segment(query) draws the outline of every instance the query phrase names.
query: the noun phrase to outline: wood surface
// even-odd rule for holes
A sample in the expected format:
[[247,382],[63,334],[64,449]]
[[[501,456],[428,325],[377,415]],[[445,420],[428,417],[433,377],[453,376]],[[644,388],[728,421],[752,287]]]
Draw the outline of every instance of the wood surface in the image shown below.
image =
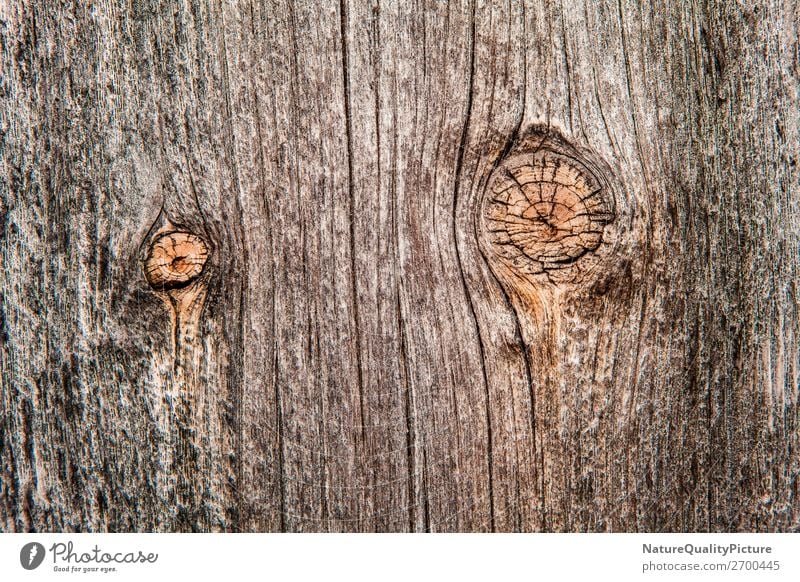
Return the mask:
[[[492,1],[0,0],[0,459],[0,531],[796,531],[800,529],[799,337],[800,187],[800,7],[796,0],[717,1],[561,0]],[[592,168],[612,209],[598,248],[587,251],[588,275],[553,280],[518,276],[492,252],[482,213],[492,173],[517,154],[530,152],[538,136],[569,151],[579,168]],[[146,274],[160,236],[196,241],[199,267],[173,286]]]

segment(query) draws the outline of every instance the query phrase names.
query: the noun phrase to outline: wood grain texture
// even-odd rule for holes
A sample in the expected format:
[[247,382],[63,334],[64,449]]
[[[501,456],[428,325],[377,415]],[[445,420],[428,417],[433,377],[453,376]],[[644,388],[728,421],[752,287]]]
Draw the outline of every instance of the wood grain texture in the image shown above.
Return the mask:
[[[800,255],[800,8],[795,0],[656,2],[626,0],[426,1],[141,0],[80,2],[0,0],[0,246],[0,378],[0,530],[9,531],[791,531],[800,530],[798,400],[800,381],[798,262]],[[591,277],[543,282],[505,278],[482,243],[481,209],[493,171],[535,130],[563,138],[613,185],[614,207]],[[191,233],[207,244],[207,259],[188,303],[149,286],[144,267],[155,240],[167,232]]]

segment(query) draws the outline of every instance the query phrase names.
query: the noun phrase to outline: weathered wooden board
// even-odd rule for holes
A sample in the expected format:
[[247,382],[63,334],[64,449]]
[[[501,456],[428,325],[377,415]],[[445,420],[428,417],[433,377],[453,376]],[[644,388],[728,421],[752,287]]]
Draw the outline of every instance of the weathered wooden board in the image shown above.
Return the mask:
[[[664,2],[623,0],[437,1],[117,0],[63,2],[0,0],[0,205],[0,378],[0,530],[17,531],[785,531],[800,529],[798,401],[800,382],[798,263],[800,256],[800,8],[795,0]],[[489,234],[493,176],[525,165],[530,176],[557,157],[598,188],[599,235],[565,259],[536,237],[562,232],[533,201],[520,201],[511,238],[548,268],[523,275]],[[169,286],[145,273],[155,247],[168,270],[163,234],[197,236],[198,269],[181,262],[189,284]]]

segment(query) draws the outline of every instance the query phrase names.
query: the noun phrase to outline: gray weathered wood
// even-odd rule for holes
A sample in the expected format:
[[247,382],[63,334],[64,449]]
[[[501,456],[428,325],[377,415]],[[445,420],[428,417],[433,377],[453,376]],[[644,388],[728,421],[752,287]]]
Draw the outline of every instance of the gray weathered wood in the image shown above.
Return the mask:
[[[643,3],[631,0],[407,1],[149,0],[70,2],[0,0],[0,177],[1,311],[0,530],[9,531],[788,531],[800,528],[798,257],[800,253],[800,43],[796,0]],[[492,170],[534,130],[562,137],[601,165],[614,189],[616,218],[608,226],[595,275],[577,284],[532,285],[510,281],[482,244],[481,205]],[[173,230],[192,232],[208,243],[209,258],[187,301],[148,285],[143,265],[155,236]]]

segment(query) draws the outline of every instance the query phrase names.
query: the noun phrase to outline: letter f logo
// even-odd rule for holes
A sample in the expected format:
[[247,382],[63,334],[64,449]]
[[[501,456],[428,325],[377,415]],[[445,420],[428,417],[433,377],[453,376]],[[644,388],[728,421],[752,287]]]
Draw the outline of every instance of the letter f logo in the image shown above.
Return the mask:
[[45,557],[45,549],[42,544],[35,542],[31,542],[24,545],[20,552],[20,562],[23,568],[27,570],[32,570],[40,566]]

